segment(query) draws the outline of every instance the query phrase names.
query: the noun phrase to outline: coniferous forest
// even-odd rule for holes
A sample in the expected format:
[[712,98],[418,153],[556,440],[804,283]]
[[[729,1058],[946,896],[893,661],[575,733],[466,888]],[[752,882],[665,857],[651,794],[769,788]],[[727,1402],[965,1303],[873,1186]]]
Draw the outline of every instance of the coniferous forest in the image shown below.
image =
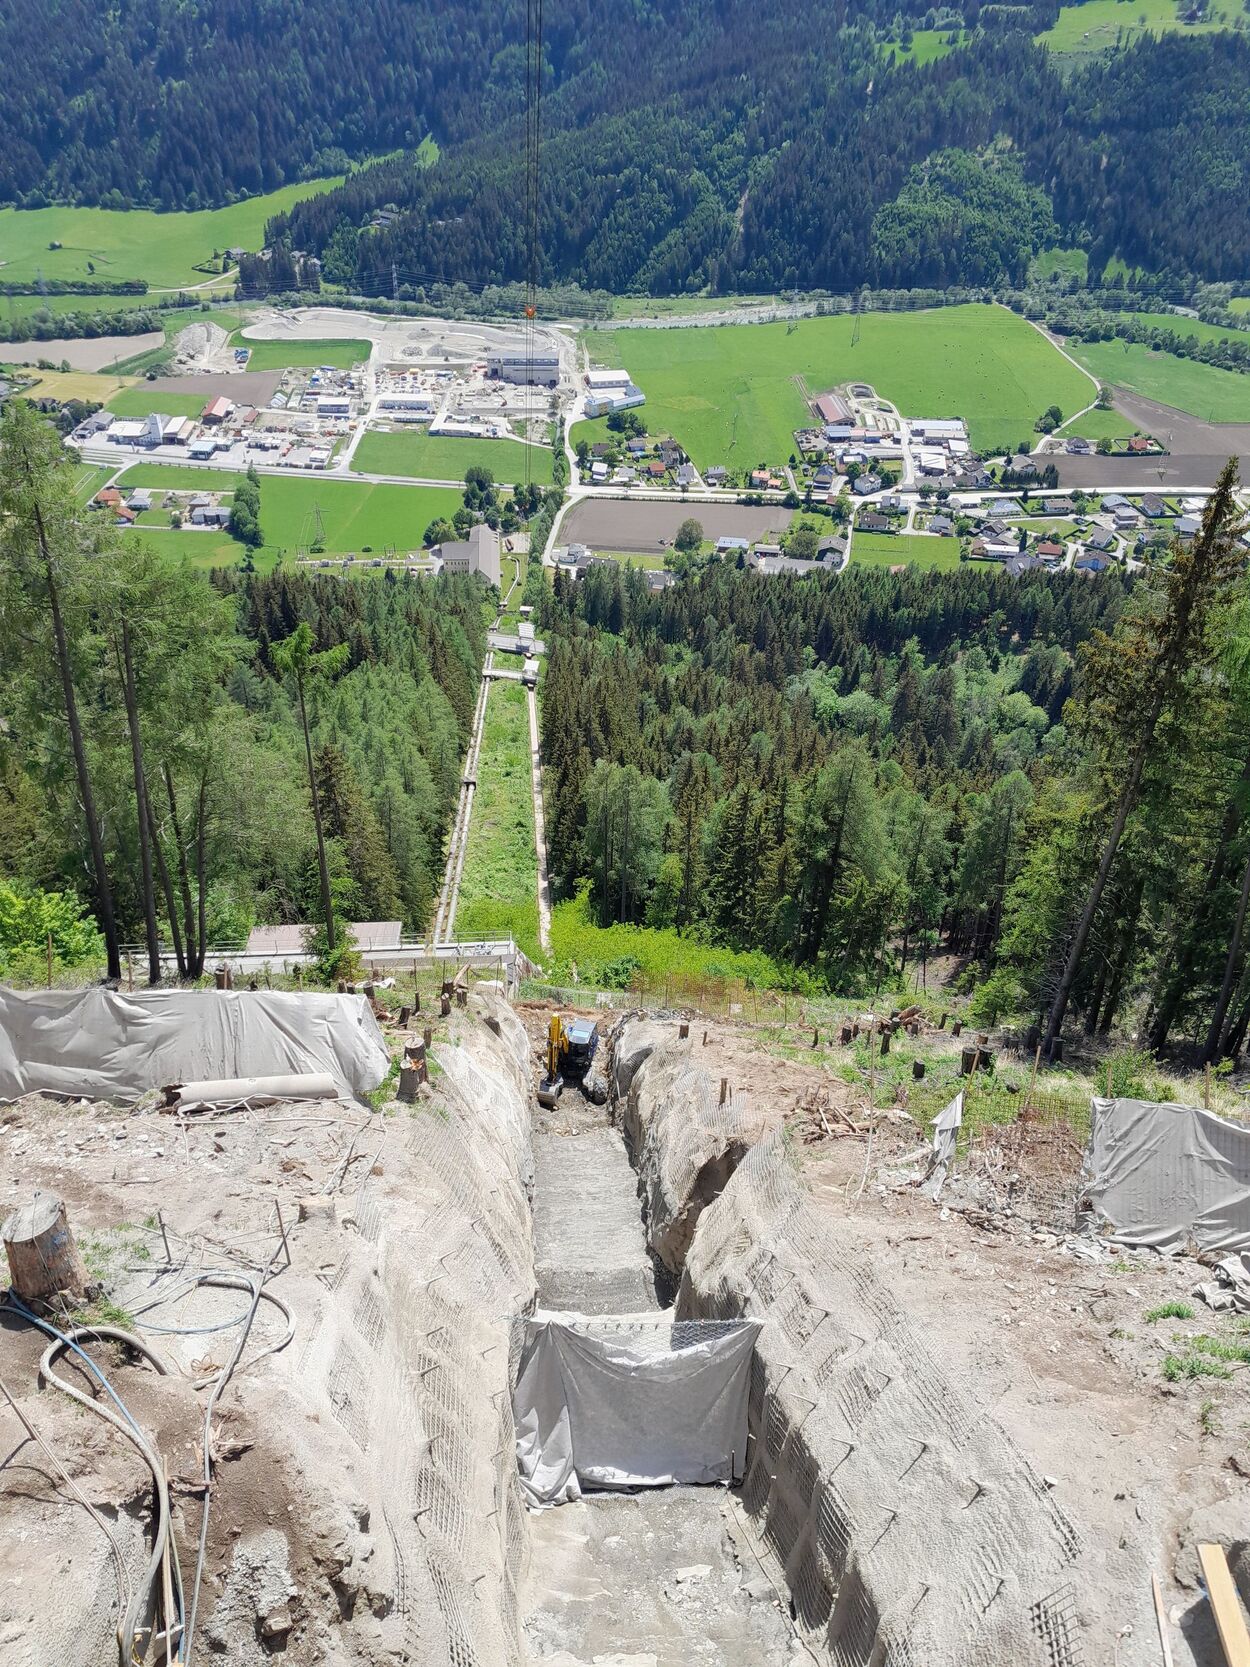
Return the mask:
[[[1213,281],[1250,272],[1250,40],[1242,33],[1146,38],[1108,56],[1063,63],[1034,41],[1057,15],[1053,0],[1017,7],[927,7],[914,0],[764,10],[743,0],[646,0],[625,10],[563,0],[545,7],[541,279],[618,292],[976,284],[1021,282],[1032,254],[1056,240],[1087,247],[1094,273],[1111,261]],[[516,0],[494,7],[383,5],[360,8],[329,0],[267,7],[263,31],[241,0],[88,9],[78,0],[13,0],[0,17],[0,201],[201,208],[383,156],[327,195],[306,200],[270,228],[278,244],[321,257],[326,278],[368,295],[415,294],[435,282],[481,285],[523,279],[524,11]],[[933,25],[974,35],[931,63],[895,59],[885,42]],[[245,288],[272,287],[274,268],[244,264]],[[432,167],[414,151],[428,135],[441,150]]]
[[559,895],[583,894],[593,919],[677,927],[736,948],[761,948],[835,988],[872,994],[940,953],[967,960],[980,1017],[1030,1011],[1054,1033],[1075,1014],[1090,1034],[1108,1032],[1130,1001],[1143,1010],[1152,1047],[1194,1044],[1210,1060],[1238,1050],[1250,1025],[1245,897],[1250,889],[1250,622],[1236,508],[1224,483],[1199,541],[1147,576],[1008,575],[970,564],[953,573],[859,569],[798,579],[767,577],[715,562],[684,584],[651,595],[640,573],[603,563],[574,585],[558,578],[543,626],[550,645],[543,727],[550,871]]

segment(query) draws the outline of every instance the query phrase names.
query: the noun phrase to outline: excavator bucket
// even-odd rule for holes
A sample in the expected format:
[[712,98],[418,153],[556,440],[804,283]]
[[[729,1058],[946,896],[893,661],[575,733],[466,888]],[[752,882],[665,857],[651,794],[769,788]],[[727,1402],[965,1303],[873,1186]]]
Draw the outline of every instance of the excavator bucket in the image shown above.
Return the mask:
[[537,1090],[537,1098],[540,1105],[549,1108],[555,1107],[563,1087],[563,1076],[557,1076],[553,1078],[545,1077],[540,1081]]

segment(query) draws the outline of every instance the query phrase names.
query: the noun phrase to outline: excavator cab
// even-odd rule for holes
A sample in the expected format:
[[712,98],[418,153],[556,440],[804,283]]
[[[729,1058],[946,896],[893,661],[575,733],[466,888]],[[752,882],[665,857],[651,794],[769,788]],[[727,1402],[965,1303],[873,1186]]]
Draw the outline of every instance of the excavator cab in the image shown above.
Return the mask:
[[557,1103],[566,1077],[571,1081],[581,1082],[594,1060],[599,1040],[598,1025],[594,1020],[573,1017],[567,1021],[559,1014],[552,1014],[549,1024],[545,1066],[545,1073],[536,1091],[539,1104],[551,1108]]

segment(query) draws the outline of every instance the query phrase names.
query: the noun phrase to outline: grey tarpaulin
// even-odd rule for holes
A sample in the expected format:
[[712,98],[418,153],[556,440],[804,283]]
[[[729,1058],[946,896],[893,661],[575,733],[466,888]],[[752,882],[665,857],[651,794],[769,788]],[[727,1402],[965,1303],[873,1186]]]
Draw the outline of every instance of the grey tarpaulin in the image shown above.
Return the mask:
[[729,1480],[734,1467],[741,1473],[745,1453],[750,1362],[759,1325],[754,1322],[673,1322],[669,1314],[604,1319],[541,1313],[526,1323],[523,1351],[513,1400],[522,1491],[531,1505],[559,1504],[580,1498],[583,1489],[612,1489]]
[[1192,1244],[1204,1249],[1227,1250],[1250,1249],[1250,1129],[1198,1108],[1134,1099],[1092,1100],[1092,1127],[1086,1158],[1085,1199],[1099,1222],[1109,1226],[1113,1237],[1121,1243],[1175,1253]]
[[0,988],[0,1100],[38,1091],[88,1098],[134,1098],[151,1089],[185,1081],[309,1072],[328,1072],[345,1092],[357,1094],[378,1086],[390,1063],[377,1021],[365,996],[257,991],[147,991],[127,994],[95,987],[86,991],[20,993]]

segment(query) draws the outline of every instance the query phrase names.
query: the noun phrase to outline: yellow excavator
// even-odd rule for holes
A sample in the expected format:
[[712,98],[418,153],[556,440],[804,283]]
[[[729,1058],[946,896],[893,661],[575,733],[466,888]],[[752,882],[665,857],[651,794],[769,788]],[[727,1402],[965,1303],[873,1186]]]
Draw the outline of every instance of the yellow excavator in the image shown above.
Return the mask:
[[554,1012],[548,1026],[545,1074],[537,1087],[538,1102],[545,1107],[555,1107],[567,1079],[572,1082],[581,1082],[592,1064],[599,1042],[598,1026],[595,1021],[583,1018],[566,1018]]

